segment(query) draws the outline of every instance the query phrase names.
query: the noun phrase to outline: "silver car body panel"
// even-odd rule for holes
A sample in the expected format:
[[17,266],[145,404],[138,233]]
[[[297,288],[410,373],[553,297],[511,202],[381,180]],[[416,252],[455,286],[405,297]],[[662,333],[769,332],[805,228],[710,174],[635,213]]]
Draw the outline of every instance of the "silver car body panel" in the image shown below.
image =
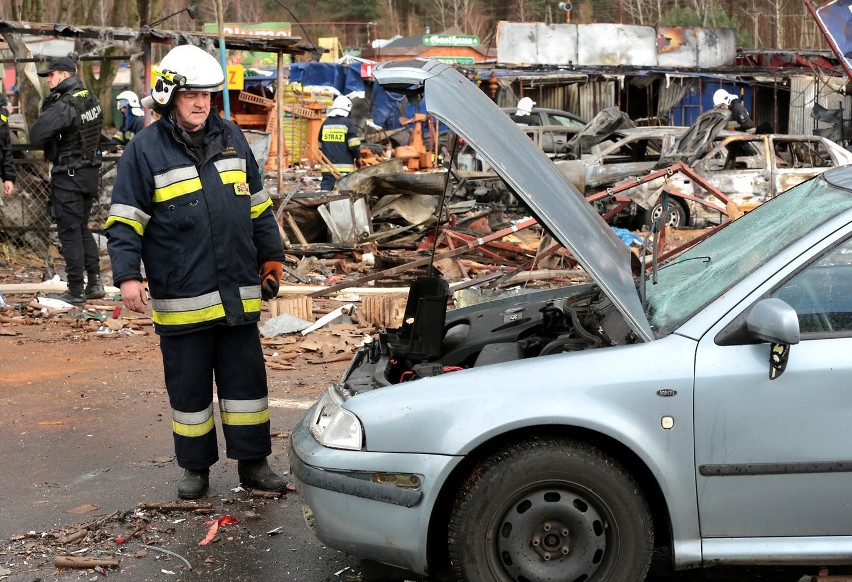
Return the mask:
[[[653,340],[653,334],[642,307],[631,272],[629,250],[604,222],[598,213],[566,179],[515,123],[475,85],[453,68],[436,61],[420,60],[398,63],[380,63],[374,70],[375,79],[389,90],[427,91],[426,109],[458,135],[466,140],[519,197],[523,199],[532,212],[559,242],[566,247],[619,309],[639,338],[645,341]],[[560,191],[552,190],[558,183]]]

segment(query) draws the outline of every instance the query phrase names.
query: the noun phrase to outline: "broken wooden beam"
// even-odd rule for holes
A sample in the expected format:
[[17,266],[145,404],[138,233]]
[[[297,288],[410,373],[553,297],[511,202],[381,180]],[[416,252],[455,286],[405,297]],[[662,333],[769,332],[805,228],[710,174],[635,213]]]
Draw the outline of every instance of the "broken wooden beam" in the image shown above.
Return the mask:
[[367,282],[409,271],[413,268],[430,264],[434,259],[443,258],[449,258],[463,255],[473,249],[538,224],[537,219],[529,218],[514,225],[468,242],[451,251],[447,251],[426,257],[385,270],[369,274],[350,281],[328,287],[321,291],[310,293],[309,296],[314,297],[321,296]]
[[101,558],[70,556],[56,556],[54,561],[55,567],[62,567],[84,569],[99,567],[110,568],[116,568],[120,566],[119,560],[115,559]]

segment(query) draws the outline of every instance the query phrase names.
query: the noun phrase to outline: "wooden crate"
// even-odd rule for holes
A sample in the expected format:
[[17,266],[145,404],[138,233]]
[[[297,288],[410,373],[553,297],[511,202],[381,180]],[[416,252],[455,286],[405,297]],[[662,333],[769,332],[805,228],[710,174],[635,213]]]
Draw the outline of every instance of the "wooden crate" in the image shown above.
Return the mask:
[[289,314],[300,318],[307,321],[314,321],[312,306],[312,297],[299,296],[301,297],[295,297],[277,298],[268,302],[268,306],[271,318],[283,314]]
[[378,294],[376,295],[366,295],[362,296],[362,305],[360,311],[360,316],[366,323],[392,329],[402,326],[407,300],[407,296],[403,294]]

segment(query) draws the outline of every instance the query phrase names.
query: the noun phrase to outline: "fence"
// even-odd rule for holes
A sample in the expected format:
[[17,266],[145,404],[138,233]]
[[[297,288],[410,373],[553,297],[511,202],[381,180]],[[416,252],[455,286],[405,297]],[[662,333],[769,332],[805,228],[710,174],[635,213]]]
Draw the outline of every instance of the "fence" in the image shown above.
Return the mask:
[[[48,201],[50,197],[50,168],[48,162],[39,159],[17,158],[13,160],[17,175],[14,193],[10,196],[0,196],[0,236],[8,240],[25,243],[40,257],[48,261],[51,245],[58,245],[55,223],[48,213]],[[115,178],[118,155],[108,154],[102,158],[99,185],[91,213],[90,226],[93,232],[101,233],[109,210],[112,188]],[[21,151],[16,147],[15,154]]]

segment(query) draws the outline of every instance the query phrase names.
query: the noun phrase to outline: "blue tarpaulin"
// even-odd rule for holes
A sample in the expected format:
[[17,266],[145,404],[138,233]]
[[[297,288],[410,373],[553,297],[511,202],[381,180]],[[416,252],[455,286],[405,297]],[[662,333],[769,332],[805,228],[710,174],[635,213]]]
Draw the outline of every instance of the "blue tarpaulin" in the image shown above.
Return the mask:
[[364,91],[364,83],[360,73],[360,62],[351,66],[333,63],[325,63],[309,62],[307,63],[295,63],[290,65],[290,81],[299,83],[304,86],[315,85],[335,87],[343,95],[358,91]]

